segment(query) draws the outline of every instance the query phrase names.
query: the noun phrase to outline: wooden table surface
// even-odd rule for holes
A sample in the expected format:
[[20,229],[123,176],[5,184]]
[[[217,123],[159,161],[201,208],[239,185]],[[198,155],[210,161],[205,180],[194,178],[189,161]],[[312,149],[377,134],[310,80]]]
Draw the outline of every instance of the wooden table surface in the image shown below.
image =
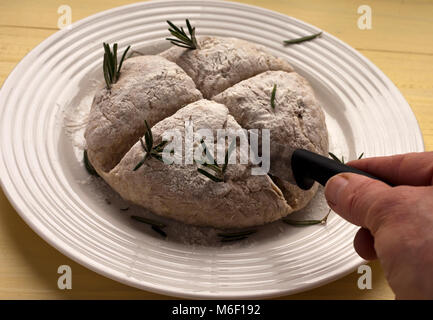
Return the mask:
[[[330,1],[310,0],[242,0],[242,2],[259,6],[280,12],[308,22],[338,37],[362,53],[380,68],[398,87],[411,106],[420,125],[424,138],[426,150],[433,150],[433,0],[398,1],[394,0],[369,1],[339,0]],[[132,288],[101,276],[77,264],[54,249],[33,232],[21,219],[0,190],[0,299],[165,299],[169,297]],[[65,4],[71,6],[73,22],[103,10],[135,2],[131,0],[21,0],[9,1],[1,0],[0,5],[0,86],[17,63],[31,50],[42,41],[57,31],[58,7]],[[379,262],[371,262],[373,281],[372,290],[361,290],[356,286],[359,275],[355,272],[341,279],[319,288],[291,296],[280,297],[284,299],[393,299],[394,295],[386,282]],[[57,268],[61,265],[69,265],[72,269],[72,290],[58,290],[57,285]],[[360,30],[357,26],[358,17],[357,8],[364,3],[372,7],[372,30]]]

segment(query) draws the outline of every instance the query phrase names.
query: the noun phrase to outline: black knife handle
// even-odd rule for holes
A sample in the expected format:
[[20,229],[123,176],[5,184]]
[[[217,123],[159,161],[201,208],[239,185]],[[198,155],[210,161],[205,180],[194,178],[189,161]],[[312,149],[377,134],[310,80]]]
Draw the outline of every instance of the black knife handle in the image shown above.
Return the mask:
[[331,177],[340,173],[347,172],[363,175],[386,183],[392,186],[391,184],[368,173],[334,160],[312,152],[302,149],[298,149],[293,152],[291,161],[291,165],[294,177],[297,184],[301,189],[306,190],[310,189],[313,185],[315,181],[319,182],[324,187],[326,183]]

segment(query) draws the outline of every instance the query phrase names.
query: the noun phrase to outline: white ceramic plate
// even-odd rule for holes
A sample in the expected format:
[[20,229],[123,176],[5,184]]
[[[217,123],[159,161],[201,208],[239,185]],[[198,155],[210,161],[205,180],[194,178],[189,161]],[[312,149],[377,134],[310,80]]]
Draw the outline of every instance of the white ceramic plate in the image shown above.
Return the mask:
[[281,44],[284,39],[307,35],[319,31],[316,27],[290,17],[264,9],[235,3],[215,1],[151,1],[108,10],[80,21],[48,38],[24,58],[10,75],[0,92],[0,176],[3,189],[22,218],[44,239],[64,254],[100,274],[135,287],[174,296],[198,298],[260,298],[295,293],[327,283],[353,271],[363,261],[353,250],[352,241],[357,228],[333,214],[326,225],[297,228],[273,224],[250,241],[226,246],[197,246],[160,238],[131,222],[128,215],[101,201],[101,196],[91,191],[78,149],[65,127],[65,119],[71,114],[79,114],[74,108],[89,102],[96,83],[101,82],[102,42],[118,42],[122,51],[129,43],[135,48],[159,49],[168,33],[165,20],[169,19],[179,24],[189,17],[200,35],[234,36],[264,45],[272,52],[285,58],[311,83],[326,112],[332,150],[352,159],[363,151],[367,156],[384,155],[423,150],[422,136],[411,109],[398,90],[380,70],[352,48],[325,32],[322,37],[308,43],[286,47]]

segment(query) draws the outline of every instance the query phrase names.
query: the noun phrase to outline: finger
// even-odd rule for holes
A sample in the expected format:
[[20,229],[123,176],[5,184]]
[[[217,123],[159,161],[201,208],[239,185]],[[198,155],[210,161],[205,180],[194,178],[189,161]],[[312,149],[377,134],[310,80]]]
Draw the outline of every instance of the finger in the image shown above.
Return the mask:
[[354,241],[354,247],[356,251],[363,259],[368,260],[373,260],[377,259],[377,255],[374,246],[374,239],[369,230],[364,228],[360,228],[355,236]]
[[330,207],[342,217],[350,222],[359,226],[365,227],[373,231],[379,226],[384,214],[389,211],[383,210],[375,210],[375,213],[372,209],[377,200],[381,198],[381,194],[393,189],[381,181],[372,179],[361,175],[350,173],[343,173],[332,177],[327,183],[325,187],[325,196]]
[[433,184],[433,152],[422,152],[418,153],[409,153],[392,156],[367,158],[348,162],[347,164],[351,166],[367,172],[395,185],[429,186]]

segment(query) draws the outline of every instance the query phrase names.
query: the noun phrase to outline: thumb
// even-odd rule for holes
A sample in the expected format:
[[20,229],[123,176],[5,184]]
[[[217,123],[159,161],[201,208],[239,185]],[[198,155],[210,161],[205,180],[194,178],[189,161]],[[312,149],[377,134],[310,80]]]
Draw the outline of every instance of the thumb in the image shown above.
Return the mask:
[[325,196],[330,207],[337,213],[345,219],[354,224],[370,229],[374,235],[374,233],[380,225],[387,213],[387,208],[381,208],[380,206],[386,203],[379,201],[386,192],[392,189],[390,186],[380,181],[369,178],[361,175],[350,173],[342,173],[331,178],[327,183],[325,187]]

